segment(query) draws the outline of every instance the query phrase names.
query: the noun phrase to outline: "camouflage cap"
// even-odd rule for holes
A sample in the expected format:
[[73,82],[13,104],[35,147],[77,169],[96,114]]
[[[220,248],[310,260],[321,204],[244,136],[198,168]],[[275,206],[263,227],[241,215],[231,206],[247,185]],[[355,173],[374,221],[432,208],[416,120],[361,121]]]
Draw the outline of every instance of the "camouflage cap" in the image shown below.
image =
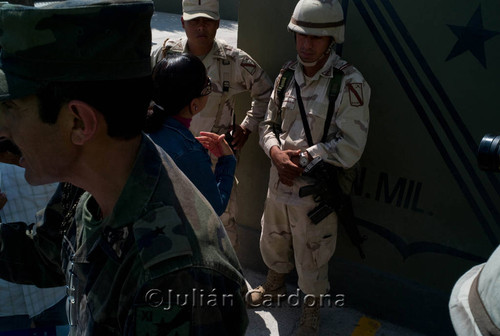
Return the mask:
[[200,17],[202,17],[214,20],[220,20],[219,11],[219,0],[183,0],[182,3],[183,10],[183,14],[182,18],[187,21]]
[[0,100],[17,99],[33,93],[44,83],[52,81],[89,81],[122,79],[146,76],[151,74],[150,52],[151,46],[151,32],[150,23],[154,8],[151,0],[67,0],[33,7],[20,5],[6,4],[0,5]]

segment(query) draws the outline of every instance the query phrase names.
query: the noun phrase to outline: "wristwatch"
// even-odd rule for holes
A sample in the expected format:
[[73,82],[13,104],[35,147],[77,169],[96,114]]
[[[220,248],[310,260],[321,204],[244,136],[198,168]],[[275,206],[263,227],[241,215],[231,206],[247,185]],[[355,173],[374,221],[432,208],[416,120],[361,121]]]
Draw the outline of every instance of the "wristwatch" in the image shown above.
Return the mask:
[[300,166],[304,168],[309,164],[308,153],[306,151],[299,153],[299,162]]

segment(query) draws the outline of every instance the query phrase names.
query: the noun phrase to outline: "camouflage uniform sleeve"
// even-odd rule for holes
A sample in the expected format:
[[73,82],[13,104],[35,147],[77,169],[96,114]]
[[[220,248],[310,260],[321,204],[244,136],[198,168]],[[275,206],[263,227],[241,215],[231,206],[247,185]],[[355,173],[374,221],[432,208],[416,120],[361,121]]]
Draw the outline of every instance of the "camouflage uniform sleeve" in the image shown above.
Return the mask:
[[63,239],[61,230],[62,216],[62,208],[61,204],[62,196],[61,185],[45,209],[43,219],[33,225],[19,222],[15,223],[4,223],[0,225],[0,277],[12,282],[35,285],[39,287],[52,287],[65,285],[65,277],[61,269],[61,244]]
[[259,134],[260,138],[259,143],[266,155],[270,157],[270,149],[274,146],[280,147],[279,139],[278,138],[274,131],[281,128],[281,122],[279,114],[279,108],[277,104],[278,101],[276,89],[278,85],[280,76],[279,75],[275,82],[274,89],[272,92],[264,119],[259,126]]
[[252,106],[250,110],[248,110],[246,116],[240,125],[253,132],[257,130],[260,122],[264,119],[272,89],[272,83],[269,77],[259,65],[249,55],[242,51],[240,51],[237,67],[240,69],[241,75],[241,83],[250,93],[252,100]]
[[[332,164],[346,168],[352,167],[360,158],[364,150],[367,139],[369,123],[369,103],[371,91],[370,87],[361,74],[353,67],[349,67],[347,72],[344,77],[343,89],[336,102],[336,107],[338,106],[332,120],[336,127],[330,127],[330,134],[326,143],[319,143],[306,149],[313,157],[320,156],[326,161]],[[336,130],[336,132],[331,132],[332,130]]]

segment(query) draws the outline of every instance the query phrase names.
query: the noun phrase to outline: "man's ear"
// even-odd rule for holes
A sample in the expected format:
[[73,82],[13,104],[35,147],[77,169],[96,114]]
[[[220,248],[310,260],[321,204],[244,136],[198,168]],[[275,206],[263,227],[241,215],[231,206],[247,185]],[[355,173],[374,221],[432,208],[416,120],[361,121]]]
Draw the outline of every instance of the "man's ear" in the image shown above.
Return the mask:
[[98,121],[97,116],[97,111],[91,106],[84,102],[77,100],[73,100],[68,103],[68,107],[73,117],[73,125],[71,133],[71,139],[74,144],[78,145],[82,145],[91,139],[95,135],[97,128]]

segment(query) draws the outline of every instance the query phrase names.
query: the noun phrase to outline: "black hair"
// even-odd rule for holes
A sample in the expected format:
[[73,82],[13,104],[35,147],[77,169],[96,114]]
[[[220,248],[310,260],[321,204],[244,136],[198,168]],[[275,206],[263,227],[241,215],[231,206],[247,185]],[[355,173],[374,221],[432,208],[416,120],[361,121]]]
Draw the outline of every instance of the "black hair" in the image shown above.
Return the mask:
[[148,107],[151,100],[151,76],[137,78],[105,81],[59,82],[51,82],[44,85],[38,90],[37,95],[39,102],[39,112],[41,120],[46,123],[54,124],[57,120],[61,107],[72,100],[80,100],[95,108],[104,116],[107,124],[109,136],[122,139],[130,139],[140,134],[145,121]]
[[152,133],[158,131],[167,117],[176,115],[195,98],[199,97],[206,83],[207,76],[205,66],[198,57],[186,53],[180,54],[168,55],[157,63],[153,70],[153,91],[152,95],[153,105],[148,114],[144,130],[148,133]]

